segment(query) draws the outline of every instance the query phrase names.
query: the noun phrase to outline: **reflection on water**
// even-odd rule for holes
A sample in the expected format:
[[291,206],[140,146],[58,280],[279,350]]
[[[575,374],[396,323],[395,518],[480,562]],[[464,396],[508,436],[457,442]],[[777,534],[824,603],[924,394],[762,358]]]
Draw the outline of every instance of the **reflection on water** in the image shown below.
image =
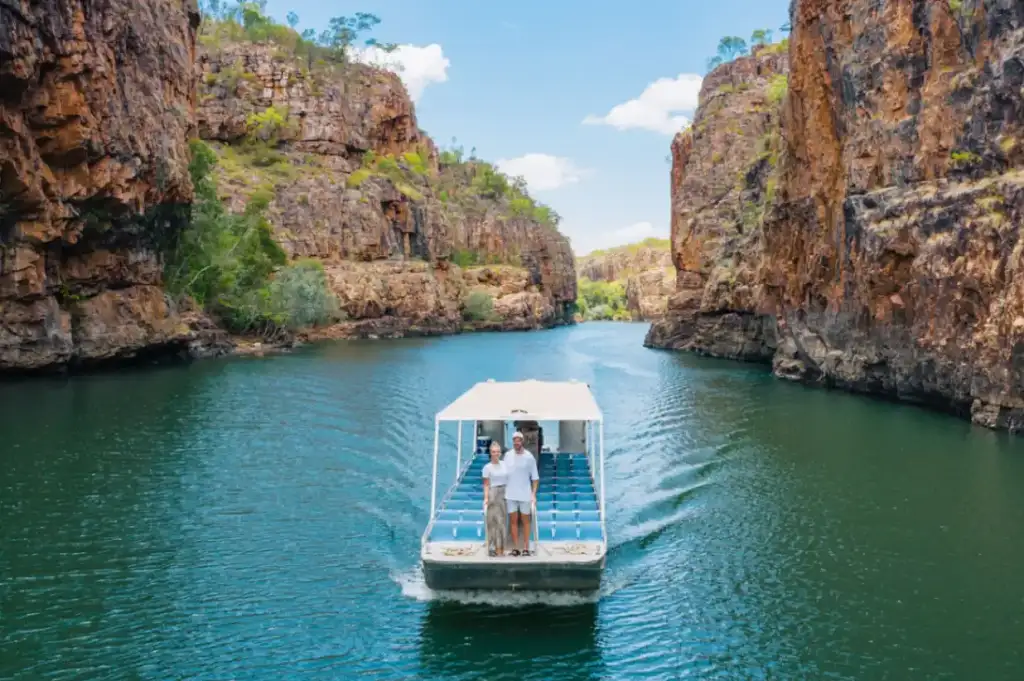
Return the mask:
[[[489,605],[472,605],[443,601],[428,603],[420,631],[420,669],[425,676],[436,674],[436,678],[469,677],[483,669],[493,668],[500,660],[500,670],[509,678],[532,679],[600,679],[605,677],[597,640],[597,603],[588,603],[553,608],[542,604],[504,607]],[[508,601],[515,603],[513,594]]]
[[[1020,679],[1024,663],[1018,637],[1024,629],[1024,493],[1024,442],[929,412],[776,382],[758,367],[647,350],[642,347],[643,325],[591,324],[548,332],[330,344],[285,356],[202,362],[189,366],[0,385],[0,679],[319,679],[632,678],[759,679]],[[417,563],[429,497],[434,413],[478,379],[581,379],[593,386],[606,417],[609,553],[604,585],[597,596],[441,593],[426,590]],[[451,481],[456,464],[442,460],[442,482]]]

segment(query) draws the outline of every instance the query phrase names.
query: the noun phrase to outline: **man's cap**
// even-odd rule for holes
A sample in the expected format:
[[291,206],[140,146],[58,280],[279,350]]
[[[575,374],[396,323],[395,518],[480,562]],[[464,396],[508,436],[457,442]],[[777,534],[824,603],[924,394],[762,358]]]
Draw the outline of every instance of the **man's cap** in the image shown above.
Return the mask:
[[513,439],[517,438],[524,439],[523,435],[520,431],[516,431],[513,435]]

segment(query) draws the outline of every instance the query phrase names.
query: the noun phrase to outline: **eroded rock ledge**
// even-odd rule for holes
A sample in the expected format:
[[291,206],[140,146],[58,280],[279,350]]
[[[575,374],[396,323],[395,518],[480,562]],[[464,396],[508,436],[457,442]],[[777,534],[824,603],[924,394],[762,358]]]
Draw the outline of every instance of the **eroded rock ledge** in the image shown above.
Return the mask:
[[[714,146],[696,132],[676,139],[673,175],[673,240],[678,276],[669,319],[652,329],[648,344],[770,362],[779,377],[917,402],[970,417],[977,423],[1018,431],[1024,428],[1024,275],[1021,271],[1024,145],[1024,6],[1013,0],[967,0],[961,3],[907,1],[879,4],[865,0],[798,0],[793,6],[788,95],[782,105],[782,146],[775,187],[743,247],[705,247],[725,233],[731,243],[740,244],[737,216],[723,222],[714,210],[695,214],[685,204],[716,193],[713,169],[701,164]],[[761,116],[745,118],[738,113],[713,125],[748,125]],[[701,105],[705,119],[712,97],[706,92]],[[733,137],[749,143],[752,134]]]

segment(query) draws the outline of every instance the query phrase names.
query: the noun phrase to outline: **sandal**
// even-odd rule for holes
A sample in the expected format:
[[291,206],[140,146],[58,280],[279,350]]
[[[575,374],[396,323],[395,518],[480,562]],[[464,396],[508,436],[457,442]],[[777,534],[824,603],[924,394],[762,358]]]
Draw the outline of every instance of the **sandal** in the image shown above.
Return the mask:
[[522,556],[530,556],[530,550],[528,549],[524,549],[521,553]]
[[491,557],[496,557],[497,554],[496,551],[497,550],[491,549],[488,551],[488,555]]
[[511,555],[514,556],[519,556],[520,554],[519,550],[518,549],[514,549],[511,551]]

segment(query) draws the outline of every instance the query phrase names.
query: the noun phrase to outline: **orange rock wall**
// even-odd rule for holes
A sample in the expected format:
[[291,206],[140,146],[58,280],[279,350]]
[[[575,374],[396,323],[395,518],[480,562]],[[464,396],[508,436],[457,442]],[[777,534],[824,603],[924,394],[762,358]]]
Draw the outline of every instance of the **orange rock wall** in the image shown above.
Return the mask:
[[[732,339],[758,349],[747,358],[770,360],[778,377],[895,397],[970,416],[976,423],[1020,431],[1024,425],[1024,210],[1024,4],[1013,0],[969,0],[953,5],[943,0],[797,0],[793,5],[788,94],[782,105],[782,146],[776,192],[761,215],[750,250],[711,252],[710,270],[721,269],[724,261],[744,272],[750,295],[733,301],[734,313],[743,320]],[[710,268],[688,244],[688,233],[711,234],[719,227],[699,217],[687,227],[684,213],[679,211],[673,229],[679,275],[675,308],[701,288],[700,309],[688,317],[680,315],[648,339],[652,344],[730,355],[701,340],[701,326],[709,322],[710,281],[693,278]],[[673,184],[677,203],[689,175],[687,144],[679,142]]]
[[194,3],[177,0],[14,0],[0,4],[0,371],[22,370],[122,357],[183,341],[180,323],[163,295],[158,250],[162,236],[185,225],[191,198],[187,143],[194,103],[194,45],[198,14]]

